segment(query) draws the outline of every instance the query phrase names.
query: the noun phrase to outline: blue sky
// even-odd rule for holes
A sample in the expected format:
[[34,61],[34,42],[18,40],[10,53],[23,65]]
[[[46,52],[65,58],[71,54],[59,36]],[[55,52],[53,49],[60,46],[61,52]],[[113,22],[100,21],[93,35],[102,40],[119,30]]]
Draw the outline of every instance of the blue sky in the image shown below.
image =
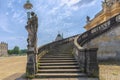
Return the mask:
[[[103,0],[31,0],[32,5],[33,3],[33,7],[32,11],[34,11],[37,15],[39,19],[38,39],[38,46],[54,41],[58,32],[63,33],[65,38],[71,36],[82,33],[86,30],[83,28],[86,23],[86,17],[88,14],[92,19],[95,15],[97,13],[102,9],[101,2]],[[27,42],[26,43],[27,36],[27,32],[25,29],[25,27],[27,20],[26,12],[23,6],[26,1],[27,0],[0,0],[0,42],[3,41],[8,43],[9,45],[9,49],[11,49],[15,46],[17,45],[18,46],[22,49],[26,48]]]

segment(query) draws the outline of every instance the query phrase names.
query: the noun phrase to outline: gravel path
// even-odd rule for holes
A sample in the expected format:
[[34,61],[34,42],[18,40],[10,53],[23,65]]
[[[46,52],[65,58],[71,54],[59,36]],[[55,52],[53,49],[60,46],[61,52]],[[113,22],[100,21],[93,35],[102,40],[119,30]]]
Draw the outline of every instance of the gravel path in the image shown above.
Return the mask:
[[11,57],[1,57],[0,60],[0,80],[14,80],[19,77],[23,75],[25,73],[26,65],[26,56],[15,56]]

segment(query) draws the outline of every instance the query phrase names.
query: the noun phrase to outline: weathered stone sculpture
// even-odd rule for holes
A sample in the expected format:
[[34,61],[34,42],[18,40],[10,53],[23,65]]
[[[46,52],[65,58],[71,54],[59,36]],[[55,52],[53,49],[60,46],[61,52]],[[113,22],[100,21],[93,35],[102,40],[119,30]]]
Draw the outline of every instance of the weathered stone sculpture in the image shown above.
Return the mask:
[[27,24],[26,29],[28,32],[28,40],[27,38],[28,46],[28,50],[34,50],[35,53],[37,53],[36,46],[37,48],[37,35],[38,23],[38,19],[34,12],[31,12],[31,16],[33,16],[29,19],[28,20]]
[[25,27],[28,32],[28,36],[27,40],[28,44],[27,46],[28,50],[27,55],[27,64],[26,71],[27,77],[31,78],[34,77],[34,76],[36,72],[36,68],[37,70],[36,65],[36,55],[38,51],[37,50],[37,38],[38,24],[38,19],[34,12],[31,12],[31,18],[29,18],[27,23],[26,27]]
[[86,18],[86,22],[89,23],[90,21],[90,17],[88,15]]

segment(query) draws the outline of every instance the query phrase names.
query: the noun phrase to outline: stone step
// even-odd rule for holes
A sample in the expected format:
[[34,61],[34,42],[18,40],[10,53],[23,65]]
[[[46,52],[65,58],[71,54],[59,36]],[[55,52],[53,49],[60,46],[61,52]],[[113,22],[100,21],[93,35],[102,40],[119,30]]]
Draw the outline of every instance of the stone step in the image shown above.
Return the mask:
[[55,55],[53,54],[58,55],[73,55],[70,53],[47,53],[50,54]]
[[74,58],[72,56],[70,57],[62,56],[64,57],[58,56],[48,56],[46,57],[47,56],[41,58]]
[[58,54],[54,53],[49,53],[45,55],[74,55],[70,53],[69,54],[67,53],[68,54],[62,53]]
[[63,65],[61,66],[38,66],[38,69],[42,70],[43,69],[80,69],[78,65],[73,65],[69,66]]
[[81,72],[80,69],[41,69],[40,71],[39,69],[37,73],[80,73]]
[[49,54],[71,54],[71,52],[65,52],[57,53],[59,52],[54,53],[50,52]]
[[76,60],[73,58],[40,58],[40,60]]
[[72,77],[74,78],[68,77],[70,78],[66,77],[68,78],[44,78],[38,79],[40,78],[32,79],[33,80],[100,80],[98,78],[94,78],[86,77],[80,77],[76,78],[78,77]]
[[37,62],[40,63],[60,63],[73,62],[78,62],[75,60],[41,60]]
[[46,54],[46,56],[54,55],[63,56],[74,56],[71,54]]
[[68,62],[70,63],[40,63],[37,65],[44,66],[53,66],[58,65],[56,66],[67,65],[78,65],[78,63]]
[[87,76],[83,73],[37,73],[35,77],[38,78],[74,78],[85,77]]
[[48,55],[57,55],[66,56],[70,55],[71,56],[74,54],[45,54]]
[[42,57],[74,57],[71,55],[45,55]]

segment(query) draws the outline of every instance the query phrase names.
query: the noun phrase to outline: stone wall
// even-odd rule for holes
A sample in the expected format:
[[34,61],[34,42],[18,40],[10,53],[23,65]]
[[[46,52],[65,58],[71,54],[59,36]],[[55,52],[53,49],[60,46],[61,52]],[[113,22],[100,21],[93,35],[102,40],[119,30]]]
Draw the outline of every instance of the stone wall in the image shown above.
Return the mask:
[[0,56],[3,56],[8,55],[8,44],[4,42],[1,42],[0,45]]
[[96,48],[84,48],[79,45],[77,41],[79,37],[80,36],[76,37],[74,41],[74,45],[73,54],[79,65],[82,72],[86,73],[89,77],[97,77],[95,78],[99,79],[99,69],[98,65],[97,52],[98,49]]
[[114,28],[105,33],[100,36],[96,38],[91,40],[91,41],[84,45],[84,47],[91,48],[98,48],[98,59],[102,60],[115,59],[119,59],[120,61],[120,24],[118,25]]

